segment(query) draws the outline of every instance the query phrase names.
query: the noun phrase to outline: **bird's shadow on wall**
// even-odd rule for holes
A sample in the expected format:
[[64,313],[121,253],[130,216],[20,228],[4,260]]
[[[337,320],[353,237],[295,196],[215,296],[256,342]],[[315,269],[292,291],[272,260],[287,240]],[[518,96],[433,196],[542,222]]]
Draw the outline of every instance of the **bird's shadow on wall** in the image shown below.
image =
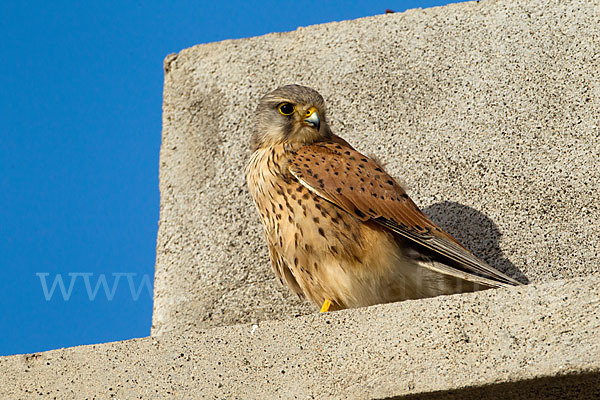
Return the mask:
[[491,266],[523,283],[529,283],[527,277],[509,260],[505,257],[499,245],[499,241],[502,235],[495,223],[484,214],[470,207],[454,202],[446,201],[434,204],[421,210],[441,227],[477,256],[487,262]]

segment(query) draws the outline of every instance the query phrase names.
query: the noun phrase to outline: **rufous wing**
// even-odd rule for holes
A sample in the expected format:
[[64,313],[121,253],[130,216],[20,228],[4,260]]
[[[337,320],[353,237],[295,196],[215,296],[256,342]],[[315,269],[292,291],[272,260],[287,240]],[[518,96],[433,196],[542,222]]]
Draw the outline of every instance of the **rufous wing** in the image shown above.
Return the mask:
[[450,235],[444,231],[423,214],[407,194],[403,187],[399,184],[374,161],[355,150],[341,138],[334,136],[333,140],[304,146],[297,150],[290,161],[289,168],[298,181],[319,196],[338,206],[363,221],[372,220],[398,234],[424,246],[456,262],[460,270],[449,266],[445,272],[454,275],[464,277],[466,273],[475,274],[472,280],[479,281],[482,276],[486,285],[503,286],[521,284],[515,280],[496,270],[477,258]]

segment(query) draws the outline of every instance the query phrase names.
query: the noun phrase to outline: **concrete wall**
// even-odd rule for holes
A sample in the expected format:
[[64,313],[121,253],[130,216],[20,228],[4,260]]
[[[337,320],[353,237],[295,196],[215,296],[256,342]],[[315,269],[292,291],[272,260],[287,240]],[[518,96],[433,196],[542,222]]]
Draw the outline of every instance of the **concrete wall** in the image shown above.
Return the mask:
[[518,278],[539,282],[597,274],[600,245],[600,169],[597,165],[600,148],[600,11],[599,1],[503,1],[472,2],[302,28],[294,32],[195,46],[165,60],[163,135],[160,164],[161,211],[157,250],[153,336],[169,331],[192,332],[206,327],[267,320],[314,312],[312,307],[295,299],[276,281],[270,268],[262,229],[245,185],[243,170],[249,155],[248,140],[255,123],[255,108],[260,97],[280,85],[297,82],[318,89],[326,99],[333,130],[361,150],[378,156],[393,175],[407,181],[411,195],[429,216],[492,265]]

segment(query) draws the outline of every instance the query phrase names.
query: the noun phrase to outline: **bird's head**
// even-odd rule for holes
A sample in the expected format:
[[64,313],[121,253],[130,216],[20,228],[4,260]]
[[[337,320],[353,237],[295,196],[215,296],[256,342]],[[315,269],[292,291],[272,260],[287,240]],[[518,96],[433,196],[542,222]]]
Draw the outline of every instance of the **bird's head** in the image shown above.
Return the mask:
[[311,143],[329,138],[331,133],[325,118],[325,109],[323,97],[316,91],[310,88],[298,85],[288,85],[279,88],[264,96],[261,100],[256,111],[258,123],[251,142],[253,150],[280,143]]

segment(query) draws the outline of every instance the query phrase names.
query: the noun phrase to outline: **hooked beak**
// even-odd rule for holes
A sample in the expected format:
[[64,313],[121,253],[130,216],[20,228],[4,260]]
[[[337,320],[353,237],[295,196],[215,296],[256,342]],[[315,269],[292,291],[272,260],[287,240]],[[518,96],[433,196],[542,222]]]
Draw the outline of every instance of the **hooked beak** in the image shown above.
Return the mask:
[[311,107],[306,111],[306,115],[303,121],[305,124],[314,127],[318,131],[320,127],[320,119],[317,111],[315,107]]

